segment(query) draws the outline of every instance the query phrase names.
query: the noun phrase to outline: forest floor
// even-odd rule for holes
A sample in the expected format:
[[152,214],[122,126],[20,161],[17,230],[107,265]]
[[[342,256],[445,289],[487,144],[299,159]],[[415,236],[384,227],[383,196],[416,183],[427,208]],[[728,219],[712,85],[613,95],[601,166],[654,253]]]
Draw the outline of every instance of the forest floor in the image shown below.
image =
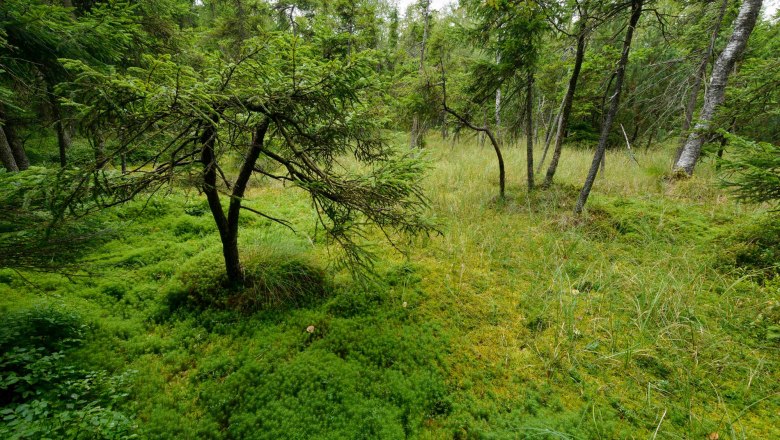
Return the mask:
[[[378,281],[358,282],[334,266],[305,195],[296,190],[257,181],[250,190],[250,205],[291,221],[298,233],[244,212],[240,242],[244,263],[257,282],[242,295],[224,296],[218,286],[221,270],[219,237],[201,195],[180,190],[123,206],[102,215],[115,236],[86,253],[79,273],[69,275],[0,272],[0,346],[38,347],[59,336],[73,342],[43,349],[59,354],[27,366],[30,389],[48,384],[48,391],[35,398],[48,404],[2,409],[1,433],[66,432],[75,420],[92,422],[92,431],[112,439],[135,433],[142,438],[438,438],[639,438],[780,439],[780,279],[765,267],[780,260],[780,230],[761,209],[736,203],[717,187],[712,163],[704,162],[693,179],[671,183],[666,178],[671,150],[638,151],[635,163],[621,150],[608,153],[606,175],[599,176],[584,217],[576,220],[570,213],[591,156],[588,151],[566,148],[555,186],[528,194],[524,185],[524,148],[507,147],[508,198],[498,201],[496,167],[492,149],[467,142],[457,145],[431,140],[427,149],[433,168],[424,182],[442,233],[405,242],[406,257],[384,244],[376,245]],[[25,365],[23,347],[0,365]],[[43,321],[53,329],[46,335],[24,333]]]

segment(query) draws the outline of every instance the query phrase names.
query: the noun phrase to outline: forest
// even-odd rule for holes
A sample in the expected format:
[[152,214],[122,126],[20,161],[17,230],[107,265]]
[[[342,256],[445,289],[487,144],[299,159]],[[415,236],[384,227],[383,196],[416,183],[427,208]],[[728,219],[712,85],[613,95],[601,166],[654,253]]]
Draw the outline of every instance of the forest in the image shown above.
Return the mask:
[[780,439],[780,14],[774,0],[0,0],[0,439]]

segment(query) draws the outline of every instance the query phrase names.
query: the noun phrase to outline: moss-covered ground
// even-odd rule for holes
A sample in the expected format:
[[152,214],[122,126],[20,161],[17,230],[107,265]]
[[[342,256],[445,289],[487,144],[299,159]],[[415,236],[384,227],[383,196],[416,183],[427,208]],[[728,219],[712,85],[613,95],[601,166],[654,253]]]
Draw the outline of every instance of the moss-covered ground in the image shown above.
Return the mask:
[[377,280],[357,282],[333,266],[334,257],[315,229],[315,216],[302,192],[258,180],[252,183],[248,204],[292,221],[297,233],[247,212],[243,214],[240,244],[246,268],[257,282],[239,295],[221,291],[220,241],[201,195],[177,189],[148,201],[137,201],[101,215],[115,235],[87,251],[78,271],[65,274],[0,272],[2,403],[0,433],[11,438],[107,438],[330,438],[334,439],[459,438],[683,438],[780,439],[780,279],[775,278],[780,227],[762,209],[737,204],[718,188],[709,162],[702,164],[695,179],[673,183],[664,178],[671,151],[638,152],[636,165],[619,150],[608,154],[606,174],[599,177],[584,218],[575,219],[570,212],[589,159],[586,151],[566,150],[556,186],[528,194],[523,185],[523,149],[507,146],[508,198],[498,201],[493,151],[468,144],[431,141],[427,151],[433,166],[425,185],[442,233],[402,242],[403,256],[377,239]]

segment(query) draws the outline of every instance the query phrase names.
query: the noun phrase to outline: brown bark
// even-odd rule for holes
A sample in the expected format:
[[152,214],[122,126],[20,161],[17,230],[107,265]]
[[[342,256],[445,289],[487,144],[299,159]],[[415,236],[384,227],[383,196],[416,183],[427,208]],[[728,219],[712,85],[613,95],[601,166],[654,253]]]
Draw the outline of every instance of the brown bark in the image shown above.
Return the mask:
[[452,115],[464,125],[471,129],[487,136],[490,140],[496,154],[499,171],[499,197],[504,200],[505,196],[505,166],[500,146],[496,138],[490,129],[487,123],[487,116],[485,112],[485,124],[482,128],[475,125],[470,121],[447,106],[446,81],[443,68],[442,66],[442,104],[443,110]]
[[5,120],[5,125],[3,126],[7,141],[11,149],[14,158],[19,170],[24,170],[28,169],[30,164],[22,141],[18,135],[13,124],[9,121],[4,113],[0,113],[0,119]]
[[693,174],[694,168],[700,156],[702,146],[711,122],[715,115],[717,107],[725,101],[725,94],[728,77],[736,62],[743,52],[757,20],[762,4],[762,0],[744,0],[737,16],[732,34],[726,46],[717,59],[713,67],[709,87],[705,93],[704,104],[697,123],[690,134],[674,167],[675,173],[683,173],[689,176]]
[[582,211],[586,203],[605,153],[608,136],[619,106],[621,92],[624,80],[625,72],[628,60],[633,34],[642,12],[643,0],[633,0],[631,6],[631,15],[626,33],[620,58],[615,76],[615,87],[614,92],[610,99],[610,106],[604,123],[602,129],[599,141],[596,151],[583,187],[576,203],[574,211],[575,215],[579,215]]
[[575,62],[561,111],[552,159],[547,171],[543,185],[547,186],[551,185],[560,159],[564,135],[570,115],[577,84],[584,56],[587,29],[586,25],[587,17],[581,17],[577,40],[577,44],[575,58]]
[[563,107],[565,98],[561,101],[561,105],[556,114],[551,109],[550,121],[545,138],[545,143],[542,156],[537,166],[536,173],[539,173],[542,167],[547,155],[552,137],[553,132],[557,130],[558,125],[560,122],[560,117]]
[[18,172],[19,168],[14,158],[11,148],[7,139],[6,134],[1,125],[0,127],[0,161],[8,172]]
[[203,165],[203,190],[206,195],[208,203],[219,232],[222,245],[224,262],[229,285],[236,288],[243,284],[244,278],[239,256],[238,241],[239,220],[242,203],[246,188],[262,149],[265,135],[269,126],[267,118],[257,126],[248,151],[233,185],[227,215],[224,212],[217,187],[217,178],[218,172],[214,147],[216,139],[216,132],[214,126],[208,126],[204,131],[201,137],[202,150],[201,155],[201,161]]

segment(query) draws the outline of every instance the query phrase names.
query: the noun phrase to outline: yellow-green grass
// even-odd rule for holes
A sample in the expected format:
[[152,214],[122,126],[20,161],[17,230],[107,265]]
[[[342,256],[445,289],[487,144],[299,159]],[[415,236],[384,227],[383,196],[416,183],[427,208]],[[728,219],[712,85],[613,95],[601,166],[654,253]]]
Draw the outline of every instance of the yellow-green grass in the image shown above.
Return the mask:
[[[760,288],[739,277],[714,271],[723,231],[734,227],[755,209],[735,204],[718,189],[711,164],[705,162],[690,181],[672,182],[665,178],[672,152],[668,149],[636,152],[637,165],[623,150],[608,151],[606,175],[599,175],[584,219],[574,219],[570,211],[593,155],[591,149],[565,149],[553,188],[529,194],[525,187],[525,146],[504,148],[509,180],[507,201],[497,201],[497,169],[493,151],[470,144],[453,146],[431,141],[431,154],[436,167],[428,181],[429,194],[444,226],[444,234],[411,252],[423,272],[423,290],[429,294],[421,313],[446,322],[458,335],[452,343],[451,380],[472,413],[507,414],[487,418],[478,425],[483,432],[516,432],[518,436],[555,435],[556,424],[578,423],[584,437],[695,438],[719,431],[721,438],[770,438],[779,436],[778,346],[753,345],[740,333],[751,320],[778,306],[778,287]],[[580,415],[578,420],[564,422],[551,415],[531,417],[516,409],[534,405],[541,398]]]
[[702,438],[716,432],[720,438],[780,438],[780,346],[768,329],[780,324],[779,283],[727,260],[734,233],[766,216],[759,208],[737,204],[718,188],[713,166],[705,160],[692,180],[671,182],[666,177],[673,149],[659,147],[635,152],[638,165],[621,149],[608,152],[606,174],[599,176],[583,218],[572,217],[573,204],[591,159],[591,150],[565,147],[554,187],[529,193],[525,187],[525,145],[504,147],[508,179],[507,198],[499,201],[497,169],[493,150],[468,139],[458,144],[431,138],[425,152],[433,167],[424,184],[442,233],[400,242],[407,255],[398,254],[376,234],[380,280],[374,285],[351,282],[345,273],[326,268],[334,257],[314,229],[316,219],[302,191],[255,179],[246,197],[250,206],[292,221],[298,233],[244,213],[239,243],[246,266],[274,286],[284,282],[289,261],[332,272],[323,287],[331,296],[285,307],[276,304],[252,314],[230,310],[231,302],[213,302],[214,309],[189,309],[193,300],[209,294],[220,273],[219,242],[207,210],[197,194],[174,191],[158,208],[142,211],[136,203],[111,216],[123,235],[92,251],[85,264],[94,276],[70,280],[58,275],[25,274],[30,284],[4,271],[0,288],[6,313],[42,302],[79,311],[95,329],[86,344],[71,356],[73,363],[112,372],[137,371],[128,399],[118,407],[133,417],[143,438]]

